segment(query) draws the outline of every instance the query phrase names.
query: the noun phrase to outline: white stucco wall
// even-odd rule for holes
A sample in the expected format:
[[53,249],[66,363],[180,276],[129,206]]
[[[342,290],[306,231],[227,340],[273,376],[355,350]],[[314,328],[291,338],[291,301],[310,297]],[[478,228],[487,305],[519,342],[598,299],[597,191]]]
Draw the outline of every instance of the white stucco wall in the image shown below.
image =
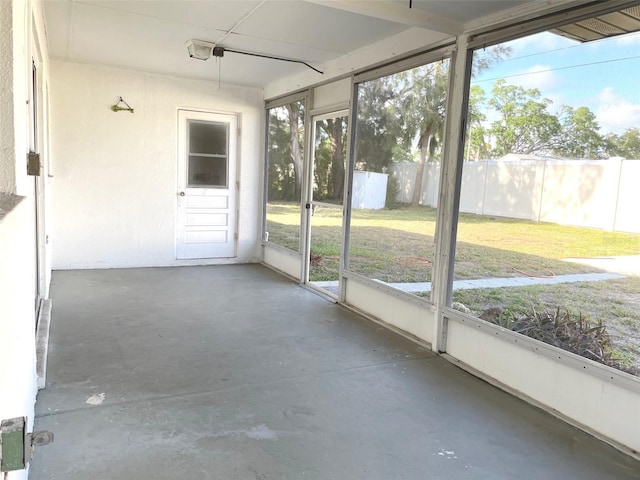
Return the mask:
[[26,17],[26,3],[1,1],[0,6],[0,159],[0,192],[25,194],[25,186],[26,166],[21,162],[17,162],[17,154],[23,151],[23,146],[19,142],[24,139],[26,119],[25,99],[26,89],[25,83],[27,38]]
[[0,191],[11,192],[15,189],[15,164],[12,160],[14,143],[13,114],[13,77],[12,73],[13,65],[13,49],[12,4],[8,2],[0,2],[0,163]]
[[[34,407],[37,391],[35,343],[35,302],[36,280],[35,257],[36,246],[34,178],[26,175],[26,158],[29,147],[28,95],[31,73],[31,57],[37,50],[45,57],[38,62],[39,80],[45,84],[48,78],[47,49],[39,33],[44,31],[40,3],[35,0],[0,1],[0,337],[3,341],[0,347],[0,394],[0,419],[27,416],[27,428],[32,431],[34,416]],[[10,480],[27,480],[27,469],[7,473],[3,478]],[[46,190],[41,197],[41,206],[46,205]],[[46,261],[42,266],[44,277],[48,277]],[[46,293],[47,285],[40,285]]]
[[[0,389],[3,393],[0,397],[0,419],[4,419],[27,416],[30,429],[33,425],[35,397],[37,392],[35,361],[34,263],[33,198],[25,198],[0,221],[0,336],[2,343],[0,350]],[[26,471],[17,471],[9,474],[8,479],[26,479]]]
[[[53,61],[51,87],[51,148],[55,161],[52,169],[55,186],[53,210],[54,269],[134,267],[222,263],[216,260],[176,261],[175,255],[177,192],[178,108],[238,114],[241,131],[239,146],[239,240],[237,257],[224,263],[258,261],[261,200],[263,118],[264,106],[261,90],[223,85],[219,90],[216,82],[205,82],[114,68],[57,61]],[[121,97],[135,110],[134,115],[127,111],[115,113],[109,108]]]

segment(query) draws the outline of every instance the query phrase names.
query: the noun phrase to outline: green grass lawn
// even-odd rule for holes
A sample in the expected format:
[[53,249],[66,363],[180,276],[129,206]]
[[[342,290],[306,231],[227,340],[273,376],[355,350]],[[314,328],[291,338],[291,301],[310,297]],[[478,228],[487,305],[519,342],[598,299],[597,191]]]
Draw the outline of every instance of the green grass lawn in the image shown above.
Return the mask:
[[499,323],[507,322],[506,328],[511,321],[533,311],[552,311],[558,308],[569,311],[575,316],[582,316],[595,325],[601,323],[606,326],[614,348],[614,356],[625,367],[640,370],[640,276],[631,276],[625,278],[612,280],[551,285],[536,285],[523,287],[493,288],[466,290],[457,290],[453,292],[453,302],[459,302],[468,307],[475,316],[479,316],[488,309],[500,306],[503,310]]
[[[557,275],[596,272],[594,268],[562,260],[571,257],[596,257],[640,254],[640,235],[461,213],[458,229],[454,280],[505,277]],[[454,291],[454,300],[465,304],[477,316],[490,307],[501,306],[505,316],[516,315],[533,307],[537,309],[561,307],[583,315],[595,322],[602,321],[607,327],[617,349],[616,353],[626,364],[640,366],[640,277],[629,277],[624,279],[559,285]],[[431,280],[436,211],[428,207],[402,207],[394,210],[357,210],[352,212],[348,270],[386,282],[423,282]],[[340,256],[342,223],[342,210],[319,206],[312,217],[312,252],[315,260],[310,271],[311,281],[336,280]],[[291,204],[275,204],[268,207],[267,225],[271,241],[298,251],[300,213],[299,206]]]
[[[568,257],[592,257],[640,254],[640,235],[517,220],[461,214],[459,223],[454,280],[464,279],[523,276],[521,272],[536,275],[583,273],[597,271],[589,267],[561,260]],[[405,207],[392,210],[357,210],[352,213],[349,267],[351,271],[387,282],[408,282],[431,281],[430,263],[434,255],[435,209],[427,207]],[[312,269],[312,280],[335,279],[340,255],[342,220],[342,209],[319,207],[312,218],[312,252],[320,256],[319,265]],[[291,204],[277,204],[269,206],[267,221],[270,241],[297,251],[299,243],[299,207]]]

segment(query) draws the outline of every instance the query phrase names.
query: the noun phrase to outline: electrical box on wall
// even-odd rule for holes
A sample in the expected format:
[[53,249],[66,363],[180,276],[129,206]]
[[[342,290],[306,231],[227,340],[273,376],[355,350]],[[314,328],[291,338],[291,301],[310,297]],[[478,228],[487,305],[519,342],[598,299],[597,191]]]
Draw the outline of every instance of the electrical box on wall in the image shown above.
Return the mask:
[[18,417],[11,419],[3,420],[0,429],[0,471],[4,472],[24,469],[26,465],[25,452],[25,433],[26,429],[25,425],[26,421],[26,417]]
[[5,472],[25,469],[33,456],[33,446],[43,446],[53,442],[53,434],[47,431],[26,433],[27,417],[18,417],[10,419],[2,420],[0,427],[0,471]]
[[28,153],[27,164],[27,174],[31,176],[40,176],[41,168],[40,154],[31,151]]

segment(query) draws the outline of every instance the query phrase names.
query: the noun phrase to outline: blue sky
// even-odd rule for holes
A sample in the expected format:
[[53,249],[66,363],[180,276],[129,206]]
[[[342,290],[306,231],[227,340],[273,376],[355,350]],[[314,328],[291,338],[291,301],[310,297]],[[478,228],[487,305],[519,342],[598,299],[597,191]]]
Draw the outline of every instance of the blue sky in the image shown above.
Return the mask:
[[546,32],[506,43],[512,48],[511,56],[479,74],[471,82],[482,87],[488,95],[496,79],[503,78],[509,83],[527,88],[539,88],[543,97],[553,100],[552,111],[563,105],[569,105],[574,107],[587,106],[596,116],[601,128],[601,133],[621,133],[627,128],[640,126],[640,32],[623,36],[582,44],[551,33]]

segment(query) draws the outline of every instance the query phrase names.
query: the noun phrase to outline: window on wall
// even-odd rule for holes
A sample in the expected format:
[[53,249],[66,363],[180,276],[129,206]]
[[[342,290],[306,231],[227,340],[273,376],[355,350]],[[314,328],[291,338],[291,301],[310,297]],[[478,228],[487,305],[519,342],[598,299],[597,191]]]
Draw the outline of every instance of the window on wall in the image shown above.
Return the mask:
[[389,75],[365,81],[357,85],[352,191],[348,270],[413,294],[429,296],[430,287],[436,216],[435,206],[442,155],[442,141],[445,119],[449,70],[449,60],[445,59]]
[[267,127],[266,208],[264,240],[297,252],[300,251],[301,205],[303,182],[303,173],[305,130],[305,100],[297,100],[282,106],[274,107],[267,110]]
[[593,35],[579,23],[476,51],[473,55],[474,74],[470,88],[470,101],[464,158],[453,288],[453,307],[514,331],[638,376],[640,365],[640,221],[637,212],[640,196],[637,181],[640,176],[640,96],[636,80],[640,68],[640,34],[636,32],[612,37],[580,38],[580,32]]

